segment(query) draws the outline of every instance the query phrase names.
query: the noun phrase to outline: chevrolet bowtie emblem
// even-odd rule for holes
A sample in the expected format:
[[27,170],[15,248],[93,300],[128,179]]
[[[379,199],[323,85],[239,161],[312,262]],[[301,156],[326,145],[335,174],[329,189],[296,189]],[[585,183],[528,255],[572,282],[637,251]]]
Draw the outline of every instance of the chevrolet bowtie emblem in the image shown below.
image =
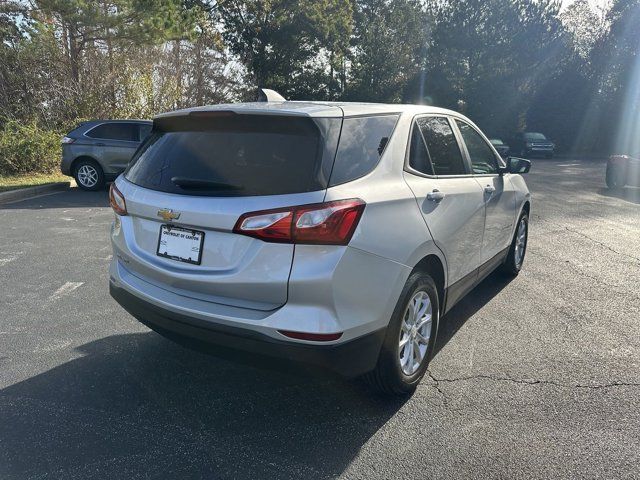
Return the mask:
[[157,215],[163,219],[165,221],[177,220],[180,216],[180,212],[174,212],[173,210],[169,209],[162,209],[158,210]]

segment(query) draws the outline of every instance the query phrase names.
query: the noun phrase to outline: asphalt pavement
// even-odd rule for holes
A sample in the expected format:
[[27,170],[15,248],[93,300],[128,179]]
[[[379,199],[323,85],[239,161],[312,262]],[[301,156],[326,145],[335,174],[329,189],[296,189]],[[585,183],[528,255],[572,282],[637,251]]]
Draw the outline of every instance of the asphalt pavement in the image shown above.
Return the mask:
[[112,217],[105,192],[89,193],[73,189],[0,207],[0,479],[271,478],[347,478],[352,479],[465,478],[640,478],[640,192],[632,189],[612,193],[604,188],[604,163],[567,160],[535,160],[527,180],[533,195],[530,239],[523,272],[510,283],[493,274],[444,318],[429,374],[411,398],[395,401],[373,395],[364,384],[245,354],[208,355],[173,344],[139,324],[109,297],[107,265],[112,255],[107,234]]

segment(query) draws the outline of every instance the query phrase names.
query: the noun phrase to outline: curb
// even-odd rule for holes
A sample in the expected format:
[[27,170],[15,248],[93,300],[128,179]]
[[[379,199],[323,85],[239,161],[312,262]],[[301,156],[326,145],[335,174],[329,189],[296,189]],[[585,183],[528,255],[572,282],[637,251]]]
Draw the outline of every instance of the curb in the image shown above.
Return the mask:
[[70,182],[58,182],[54,183],[18,189],[0,193],[0,205],[8,203],[26,199],[48,193],[66,189],[70,187]]

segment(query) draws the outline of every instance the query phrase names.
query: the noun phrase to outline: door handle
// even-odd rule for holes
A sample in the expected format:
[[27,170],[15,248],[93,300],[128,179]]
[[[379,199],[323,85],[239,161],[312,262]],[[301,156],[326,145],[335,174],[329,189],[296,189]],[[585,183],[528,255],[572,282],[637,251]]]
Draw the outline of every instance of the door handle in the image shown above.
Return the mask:
[[490,185],[486,185],[484,188],[484,192],[488,194],[491,194],[495,192],[495,187]]
[[99,146],[102,147],[107,145],[103,143],[102,143],[96,143],[95,146]]
[[444,193],[436,189],[435,189],[431,192],[427,193],[427,197],[426,195],[427,200],[433,201],[437,203],[438,203],[444,199],[445,195]]

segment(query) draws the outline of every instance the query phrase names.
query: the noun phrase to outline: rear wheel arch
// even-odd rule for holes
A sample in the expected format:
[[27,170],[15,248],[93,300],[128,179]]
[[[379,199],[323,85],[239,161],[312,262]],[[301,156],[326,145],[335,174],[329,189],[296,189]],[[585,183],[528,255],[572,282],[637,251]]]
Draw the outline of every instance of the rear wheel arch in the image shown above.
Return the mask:
[[74,174],[77,166],[81,161],[89,161],[94,162],[99,166],[102,168],[102,165],[94,157],[87,155],[80,155],[74,159],[70,166],[70,170],[72,174]]
[[527,199],[523,205],[520,213],[521,215],[524,211],[528,215],[530,215],[530,203]]
[[429,274],[434,280],[439,299],[439,308],[442,315],[445,302],[444,298],[446,281],[445,271],[445,267],[441,259],[436,254],[429,254],[420,260],[413,269],[412,273],[418,271]]

